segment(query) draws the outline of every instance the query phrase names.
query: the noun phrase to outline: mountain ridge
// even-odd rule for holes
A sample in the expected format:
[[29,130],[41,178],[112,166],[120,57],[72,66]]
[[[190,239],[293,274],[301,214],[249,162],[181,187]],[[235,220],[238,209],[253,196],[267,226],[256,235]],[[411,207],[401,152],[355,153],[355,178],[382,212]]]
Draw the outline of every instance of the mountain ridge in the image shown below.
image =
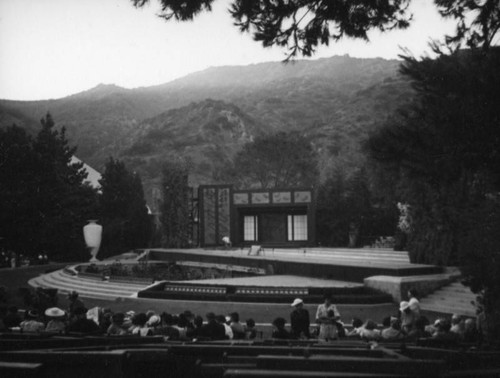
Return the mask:
[[[59,99],[27,102],[0,100],[0,127],[19,120],[33,132],[38,126],[38,120],[49,110],[58,125],[65,126],[71,143],[78,146],[77,156],[100,171],[109,155],[124,159],[148,179],[155,181],[159,169],[148,167],[152,157],[130,153],[134,151],[147,151],[147,136],[140,133],[154,130],[160,134],[175,131],[171,145],[162,140],[164,153],[158,152],[154,146],[154,160],[168,159],[175,153],[194,159],[195,183],[217,183],[219,165],[210,163],[208,167],[199,158],[201,153],[193,152],[197,148],[208,155],[207,159],[229,161],[246,138],[239,138],[236,144],[227,136],[240,127],[251,137],[264,133],[292,130],[298,130],[310,135],[321,157],[322,178],[339,167],[348,172],[364,162],[360,146],[370,132],[380,126],[395,109],[414,96],[410,84],[399,72],[400,61],[381,59],[366,59],[338,56],[314,60],[303,60],[290,64],[268,62],[245,66],[212,67],[160,85],[129,89],[110,84],[101,84],[82,92]],[[213,127],[220,140],[214,141],[202,126],[208,124],[207,128]],[[192,136],[195,130],[202,136],[198,139]]]

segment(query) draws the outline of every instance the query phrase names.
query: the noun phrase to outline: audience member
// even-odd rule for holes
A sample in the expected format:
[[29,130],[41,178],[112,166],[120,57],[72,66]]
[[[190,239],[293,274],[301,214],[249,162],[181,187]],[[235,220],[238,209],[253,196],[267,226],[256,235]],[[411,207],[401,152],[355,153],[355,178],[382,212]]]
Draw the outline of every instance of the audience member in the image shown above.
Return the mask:
[[464,342],[470,343],[474,343],[478,341],[478,331],[476,327],[476,323],[474,319],[468,318],[467,318],[464,323],[464,331],[463,338]]
[[399,340],[404,338],[405,336],[401,330],[401,323],[399,319],[394,317],[390,319],[390,327],[386,328],[382,330],[380,335],[383,340]]
[[330,295],[326,294],[324,298],[324,303],[319,305],[317,309],[316,316],[316,321],[320,326],[318,338],[321,340],[326,341],[333,340],[338,338],[338,331],[337,327],[334,323],[338,320],[340,320],[340,315],[335,305],[332,304]]
[[363,327],[360,332],[360,337],[365,340],[370,341],[376,341],[380,339],[380,332],[377,328],[377,324],[372,320],[368,319],[365,323]]
[[302,299],[296,298],[291,305],[295,309],[290,313],[291,327],[291,333],[292,337],[297,338],[306,339],[310,337],[310,333],[309,329],[310,325],[310,320],[309,311],[304,308],[304,304]]
[[161,327],[161,320],[160,316],[156,315],[152,315],[147,321],[146,325],[150,330],[152,332],[149,332],[153,335],[157,333],[156,330]]
[[110,308],[104,308],[103,310],[99,312],[99,327],[101,331],[101,333],[105,334],[108,330],[112,323],[112,319],[113,313]]
[[165,339],[170,340],[177,340],[181,337],[178,329],[175,325],[175,321],[172,315],[165,312],[161,314],[162,326],[157,328],[153,329],[153,335],[159,335],[164,336]]
[[204,325],[199,329],[198,336],[214,340],[221,340],[225,339],[225,327],[221,324],[216,321],[215,315],[212,311],[206,314],[207,324]]
[[410,304],[406,301],[402,301],[400,304],[400,313],[401,327],[402,329],[405,333],[409,333],[412,329],[417,318],[415,314],[410,308]]
[[45,315],[48,320],[48,322],[45,328],[45,331],[50,332],[57,332],[61,333],[65,332],[67,325],[66,320],[65,322],[66,315],[65,311],[56,307],[52,307],[54,308],[49,308],[45,310]]
[[111,324],[108,328],[106,333],[110,336],[122,336],[127,334],[127,330],[124,327],[125,314],[121,313],[116,313],[112,315],[111,320]]
[[7,313],[4,319],[4,324],[6,328],[10,328],[19,327],[20,323],[21,323],[22,319],[18,312],[18,308],[15,306],[11,306],[7,308]]
[[275,319],[274,320],[272,324],[273,326],[272,336],[270,337],[277,339],[290,339],[291,335],[290,334],[285,328],[285,324],[286,322],[284,318],[280,317],[279,317]]
[[363,322],[361,319],[357,318],[353,318],[352,323],[352,329],[345,335],[348,337],[360,337],[360,334],[363,326]]
[[407,334],[407,339],[410,340],[417,340],[421,338],[427,338],[432,336],[432,334],[425,329],[429,326],[429,321],[425,316],[421,316],[415,321],[414,326],[411,331]]
[[230,314],[230,322],[229,326],[230,326],[234,336],[234,339],[244,339],[245,337],[245,328],[243,324],[239,322],[239,314],[236,312],[234,312]]
[[202,327],[203,325],[203,318],[201,316],[197,315],[196,317],[195,315],[193,322],[195,330],[196,330]]
[[19,326],[23,332],[41,332],[45,330],[45,325],[43,322],[39,321],[39,313],[35,310],[30,310],[25,313],[25,320],[21,322]]
[[4,319],[7,313],[7,308],[4,306],[0,306],[0,332],[4,332],[8,330],[4,323]]
[[408,290],[408,294],[409,302],[408,300],[410,310],[411,310],[417,319],[420,315],[420,303],[418,299],[418,294],[417,290],[412,288],[413,289]]
[[143,337],[147,336],[152,335],[152,331],[151,330],[147,325],[147,321],[148,321],[146,313],[137,313],[132,319],[132,323],[133,327],[131,331],[132,336],[133,335],[137,335]]
[[183,313],[183,315],[186,320],[186,327],[188,336],[192,334],[195,327],[194,322],[195,315],[189,310],[185,310]]
[[86,334],[96,334],[100,333],[99,326],[93,321],[87,318],[86,313],[87,315],[87,308],[77,307],[74,311],[74,317],[70,323],[67,328],[67,332],[72,332]]
[[252,340],[256,338],[257,332],[255,328],[255,323],[254,319],[250,318],[246,320],[245,333],[245,339],[247,339]]
[[436,327],[436,331],[432,336],[432,338],[439,340],[446,341],[453,341],[457,342],[459,341],[459,337],[457,334],[450,332],[451,327],[451,323],[448,319],[442,318],[437,322]]
[[224,315],[217,315],[216,317],[216,321],[220,324],[224,326],[225,332],[225,338],[228,339],[233,339],[234,337],[233,331],[232,331],[231,327],[227,324],[227,320]]
[[79,299],[79,295],[77,291],[73,291],[69,294],[68,295],[68,299],[70,303],[68,311],[70,319],[74,317],[76,315],[75,311],[80,308],[85,308],[85,306],[81,300]]
[[462,339],[464,336],[464,322],[463,318],[459,315],[458,314],[454,314],[451,319],[451,327],[450,332],[452,332],[456,334]]

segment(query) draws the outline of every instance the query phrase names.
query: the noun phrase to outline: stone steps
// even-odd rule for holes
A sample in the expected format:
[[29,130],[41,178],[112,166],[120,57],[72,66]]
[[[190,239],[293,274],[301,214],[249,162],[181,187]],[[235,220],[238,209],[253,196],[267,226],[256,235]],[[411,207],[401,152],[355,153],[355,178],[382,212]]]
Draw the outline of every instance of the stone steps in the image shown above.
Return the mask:
[[475,308],[470,301],[475,301],[476,295],[471,292],[469,288],[464,286],[459,282],[455,282],[445,286],[424,298],[420,302],[422,311],[423,310],[447,314],[456,314],[473,317],[475,316]]
[[136,292],[146,287],[143,285],[125,284],[102,281],[74,276],[65,273],[61,270],[42,275],[29,281],[29,284],[34,287],[55,288],[61,293],[69,293],[74,290],[78,291],[80,296],[89,298],[106,299],[121,297],[126,297],[135,296]]

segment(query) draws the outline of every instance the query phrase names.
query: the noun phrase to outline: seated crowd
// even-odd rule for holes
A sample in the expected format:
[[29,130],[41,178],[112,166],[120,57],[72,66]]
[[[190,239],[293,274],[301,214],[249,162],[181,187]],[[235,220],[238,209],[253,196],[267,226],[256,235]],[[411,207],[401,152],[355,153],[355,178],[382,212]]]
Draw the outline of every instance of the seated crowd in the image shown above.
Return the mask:
[[[254,339],[257,335],[254,319],[248,319],[243,324],[237,312],[226,315],[217,315],[211,312],[205,314],[205,320],[187,310],[179,314],[148,312],[144,313],[126,312],[113,312],[109,309],[103,309],[88,311],[78,297],[78,293],[74,292],[69,295],[70,305],[66,311],[56,307],[47,308],[43,313],[33,310],[25,311],[23,320],[15,307],[4,309],[0,315],[0,331],[17,330],[24,332],[44,332],[66,334],[100,335],[119,336],[127,335],[148,336],[162,336],[167,340],[194,340]],[[363,320],[356,318],[347,326],[341,321],[340,314],[328,295],[323,303],[318,306],[314,320],[315,324],[311,325],[309,313],[301,299],[297,298],[291,305],[293,309],[290,315],[291,328],[287,330],[285,317],[278,317],[272,322],[273,328],[271,337],[275,339],[310,339],[315,338],[321,341],[330,341],[342,338],[359,339],[369,341],[413,341],[423,338],[472,343],[479,341],[481,332],[477,329],[475,319],[454,315],[451,319],[441,318],[430,324],[426,317],[420,315],[420,306],[414,292],[410,292],[410,300],[401,302],[398,313],[383,319],[381,328],[371,319]]]

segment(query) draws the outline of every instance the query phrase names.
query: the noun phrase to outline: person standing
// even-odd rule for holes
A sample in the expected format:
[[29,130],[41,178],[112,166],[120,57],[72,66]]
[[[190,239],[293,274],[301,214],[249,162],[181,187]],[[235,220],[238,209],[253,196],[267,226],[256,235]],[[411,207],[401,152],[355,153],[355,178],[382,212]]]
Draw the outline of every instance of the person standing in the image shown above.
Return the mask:
[[337,309],[335,305],[331,302],[331,297],[328,293],[324,298],[324,303],[319,305],[317,309],[316,316],[316,321],[320,326],[319,334],[317,339],[325,341],[334,340],[338,338],[338,330],[336,324],[340,319],[340,314]]
[[411,310],[416,318],[420,317],[420,303],[418,299],[418,293],[415,288],[414,290],[413,288],[408,290],[408,295],[409,299],[408,301],[410,310]]
[[85,308],[85,306],[83,302],[79,299],[79,293],[75,291],[72,291],[69,295],[68,293],[68,297],[69,303],[70,301],[68,312],[71,320],[76,314],[77,309]]
[[304,309],[304,304],[302,299],[296,298],[291,305],[295,309],[290,313],[291,327],[291,331],[292,337],[300,339],[303,338],[310,338],[310,334],[309,330],[310,324],[310,318],[308,310]]

